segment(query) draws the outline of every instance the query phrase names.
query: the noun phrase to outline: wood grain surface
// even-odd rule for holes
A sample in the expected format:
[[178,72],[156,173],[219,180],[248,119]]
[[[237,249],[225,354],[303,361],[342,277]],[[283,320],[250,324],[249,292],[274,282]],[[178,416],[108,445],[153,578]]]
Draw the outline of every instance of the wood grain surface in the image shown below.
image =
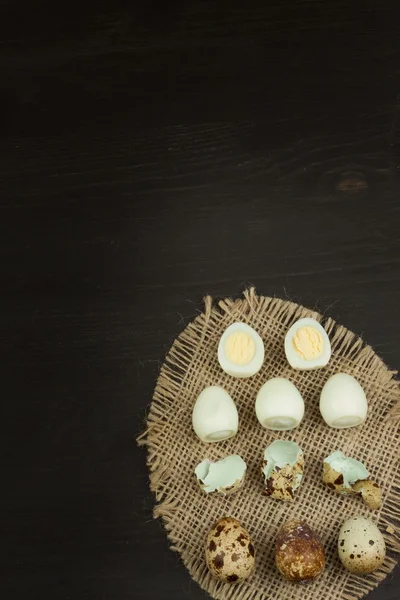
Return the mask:
[[[364,337],[393,369],[400,367],[400,238],[400,121],[400,62],[399,9],[396,2],[294,1],[290,2],[184,1],[135,3],[73,0],[68,3],[3,1],[0,6],[0,157],[1,349],[3,410],[0,446],[2,459],[0,596],[5,599],[198,600],[206,597],[169,548],[161,523],[152,520],[154,499],[149,491],[144,452],[136,447],[135,437],[142,429],[161,361],[175,337],[201,309],[201,297],[208,293],[217,298],[240,294],[246,285],[254,284],[260,294],[287,297],[326,313]],[[368,597],[372,600],[399,600],[399,569]]]

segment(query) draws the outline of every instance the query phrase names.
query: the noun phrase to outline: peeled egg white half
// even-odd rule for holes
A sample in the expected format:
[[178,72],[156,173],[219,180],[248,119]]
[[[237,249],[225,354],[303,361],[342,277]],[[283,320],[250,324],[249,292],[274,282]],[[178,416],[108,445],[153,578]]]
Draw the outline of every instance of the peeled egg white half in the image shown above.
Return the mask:
[[331,347],[329,338],[325,330],[317,320],[310,318],[303,318],[294,323],[287,332],[284,343],[286,356],[289,363],[293,368],[300,370],[309,370],[321,368],[327,365],[331,356]]
[[333,428],[348,428],[360,425],[366,418],[368,409],[367,400],[363,389],[356,379],[350,375],[345,373],[337,373],[328,379],[322,390],[320,398],[320,410],[323,418],[328,425]]
[[258,333],[251,327],[244,323],[237,322],[229,326],[225,331],[221,337],[218,348],[218,358],[221,368],[228,374],[235,377],[244,378],[250,377],[254,375],[260,370],[264,360],[264,345],[262,340]]
[[280,431],[293,429],[299,425],[304,415],[305,408],[303,399],[300,393],[294,384],[287,379],[283,378],[273,378],[266,382],[259,391],[257,397],[255,407],[257,417],[262,426],[267,429]]
[[222,388],[218,386],[209,386],[203,390],[196,400],[193,410],[192,417],[193,428],[196,434],[203,442],[207,443],[216,442],[228,439],[236,435],[238,428],[238,414],[237,409],[230,395]]

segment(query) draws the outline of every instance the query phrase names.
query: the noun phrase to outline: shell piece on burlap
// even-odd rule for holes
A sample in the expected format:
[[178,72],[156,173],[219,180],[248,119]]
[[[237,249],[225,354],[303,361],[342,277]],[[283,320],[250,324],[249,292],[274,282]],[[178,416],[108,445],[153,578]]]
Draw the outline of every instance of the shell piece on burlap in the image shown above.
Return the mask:
[[[349,330],[311,310],[282,299],[257,296],[253,288],[244,292],[244,299],[226,299],[213,306],[210,296],[205,299],[205,310],[175,340],[160,371],[147,421],[147,428],[137,442],[147,446],[151,488],[157,501],[153,516],[162,518],[173,550],[178,552],[194,580],[215,599],[256,600],[359,600],[383,580],[395,565],[400,549],[400,393],[395,376],[369,346]],[[257,550],[256,570],[249,579],[238,585],[230,586],[213,579],[206,566],[204,556],[204,540],[209,529],[223,516],[231,516],[239,520],[251,535]],[[275,538],[280,527],[288,519],[303,519],[319,534],[325,546],[327,563],[324,573],[314,584],[299,587],[282,579],[274,565]],[[384,535],[388,551],[384,565],[377,571],[363,579],[344,570],[337,556],[337,536],[342,522],[356,513],[375,520]],[[371,478],[378,480],[383,490],[383,506],[373,513],[356,498],[329,493],[321,482],[322,460],[337,448],[367,464]],[[260,471],[264,448],[277,439],[293,440],[303,449],[305,460],[304,478],[293,503],[283,503],[263,495],[263,477]],[[319,399],[322,388],[329,377],[338,372],[350,373],[359,381],[366,393],[369,407],[366,423],[354,429],[331,429],[323,421],[319,411]],[[267,431],[258,424],[254,408],[257,391],[271,377],[286,377],[295,384],[304,398],[306,409],[304,419],[296,430],[283,432]],[[223,386],[233,399],[239,411],[239,431],[235,437],[224,442],[205,445],[193,433],[191,418],[194,402],[204,387],[212,385]],[[218,363],[217,352],[219,340],[224,330],[235,321],[246,322],[259,333],[265,345],[265,360],[260,372],[248,379],[236,379],[223,372]],[[314,371],[295,371],[288,365],[284,351],[284,337],[289,327],[301,317],[313,317],[322,323],[331,340],[332,358],[327,367]],[[245,484],[235,495],[223,497],[201,493],[193,473],[195,466],[206,457],[215,462],[229,454],[240,454],[248,465]]]

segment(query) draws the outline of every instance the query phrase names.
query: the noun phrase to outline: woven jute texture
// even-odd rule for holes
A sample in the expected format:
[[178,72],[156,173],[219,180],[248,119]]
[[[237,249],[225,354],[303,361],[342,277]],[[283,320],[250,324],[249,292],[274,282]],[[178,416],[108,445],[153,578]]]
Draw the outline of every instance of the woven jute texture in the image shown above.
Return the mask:
[[[175,340],[161,369],[148,417],[147,428],[138,441],[147,447],[151,487],[157,501],[153,516],[162,518],[173,550],[177,551],[195,581],[214,598],[242,600],[352,600],[361,598],[382,581],[393,568],[400,549],[400,417],[399,385],[394,376],[372,349],[350,331],[317,313],[293,303],[279,299],[257,296],[253,288],[244,292],[244,298],[236,300],[226,299],[213,306],[211,297],[205,298],[205,310]],[[208,572],[204,558],[204,542],[207,531],[222,516],[232,516],[238,519],[251,534],[256,550],[256,570],[248,580],[239,585],[224,584],[214,580]],[[281,578],[274,565],[274,549],[276,534],[282,523],[291,518],[303,518],[321,537],[326,548],[327,564],[324,574],[314,583],[304,586],[288,583]],[[340,565],[336,549],[338,531],[344,519],[358,514],[373,519],[384,534],[388,555],[382,568],[373,574],[362,578],[350,574]],[[340,497],[323,487],[321,481],[322,459],[337,449],[364,462],[373,477],[384,490],[384,506],[377,512],[369,511],[358,497]],[[264,448],[277,438],[295,441],[303,450],[305,458],[305,476],[293,503],[285,503],[263,496],[263,479],[260,471]],[[367,421],[360,427],[344,430],[330,429],[323,421],[319,411],[319,398],[322,387],[329,377],[338,372],[346,372],[356,377],[366,392],[369,406]],[[306,403],[305,417],[298,428],[288,432],[273,432],[263,429],[257,421],[254,408],[257,392],[263,383],[275,376],[287,377],[298,387]],[[225,442],[204,444],[194,434],[191,421],[193,405],[201,391],[209,385],[219,385],[226,389],[237,405],[239,416],[239,431],[235,437]],[[225,328],[236,321],[248,323],[261,335],[265,346],[265,363],[258,374],[248,379],[233,378],[222,372],[217,359],[218,342]],[[323,324],[331,340],[333,357],[325,368],[313,371],[295,371],[287,363],[284,352],[284,336],[291,324],[305,316],[315,318]],[[217,460],[229,454],[240,454],[247,463],[247,473],[244,485],[235,495],[223,497],[201,493],[194,476],[194,467],[204,459]]]

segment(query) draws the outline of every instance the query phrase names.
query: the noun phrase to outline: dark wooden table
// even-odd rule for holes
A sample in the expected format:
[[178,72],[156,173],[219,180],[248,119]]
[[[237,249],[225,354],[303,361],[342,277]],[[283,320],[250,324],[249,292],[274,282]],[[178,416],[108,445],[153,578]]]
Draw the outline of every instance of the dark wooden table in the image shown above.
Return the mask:
[[[286,297],[324,311],[364,337],[393,369],[400,366],[400,238],[399,10],[395,3],[298,1],[294,2],[219,1],[133,2],[32,2],[17,0],[2,3],[0,10],[0,93],[1,123],[0,162],[2,306],[1,331],[2,398],[1,473],[1,598],[5,600],[40,599],[144,600],[206,598],[169,547],[161,523],[151,520],[154,499],[149,491],[144,452],[136,447],[135,437],[142,429],[159,367],[173,339],[199,311],[203,294],[221,297],[240,294],[246,285],[254,283],[261,294]],[[399,600],[400,573],[398,569],[369,599]]]

